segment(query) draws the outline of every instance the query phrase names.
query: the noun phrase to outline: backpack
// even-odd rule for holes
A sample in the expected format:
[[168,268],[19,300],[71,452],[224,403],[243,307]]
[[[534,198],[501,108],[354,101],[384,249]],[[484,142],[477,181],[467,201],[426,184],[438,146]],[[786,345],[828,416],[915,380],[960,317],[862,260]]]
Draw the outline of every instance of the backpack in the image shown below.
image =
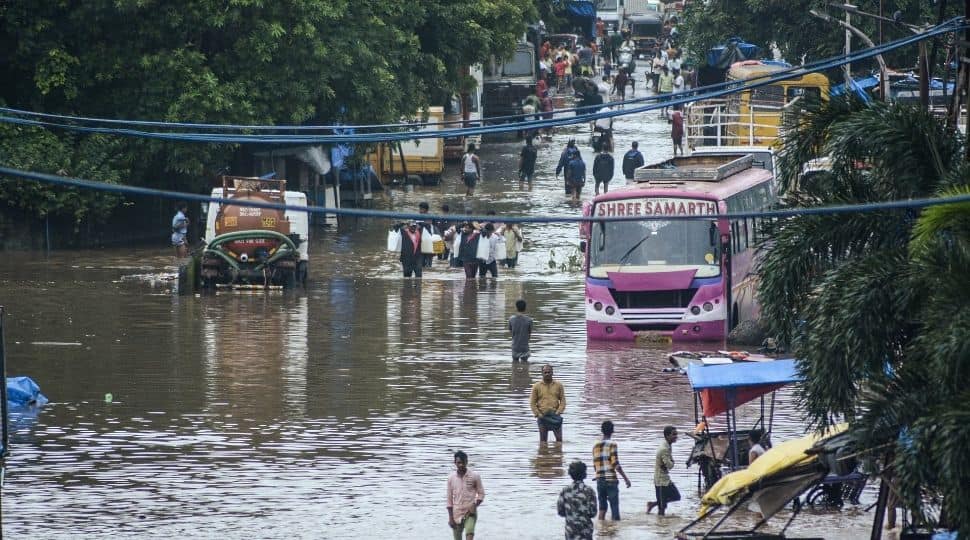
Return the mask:
[[634,172],[638,164],[640,154],[638,150],[629,150],[624,156],[622,166],[623,173],[625,177],[630,178],[634,176]]
[[571,159],[567,166],[570,173],[569,177],[571,183],[581,185],[585,183],[585,164],[581,158],[578,155],[572,159]]

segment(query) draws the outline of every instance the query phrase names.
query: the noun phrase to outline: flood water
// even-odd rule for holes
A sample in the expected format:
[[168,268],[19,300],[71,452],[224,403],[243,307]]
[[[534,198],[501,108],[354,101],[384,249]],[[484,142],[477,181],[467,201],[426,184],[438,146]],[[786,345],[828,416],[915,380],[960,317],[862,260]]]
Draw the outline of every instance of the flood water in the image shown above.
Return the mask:
[[[337,230],[313,230],[310,282],[306,291],[178,296],[172,293],[173,258],[166,247],[39,254],[5,253],[0,262],[0,301],[7,309],[8,373],[33,377],[52,401],[34,418],[17,418],[2,497],[3,529],[11,538],[26,535],[54,538],[218,537],[223,538],[449,538],[444,488],[455,450],[465,450],[487,489],[475,538],[561,539],[564,524],[554,508],[559,490],[570,482],[565,469],[574,458],[588,462],[602,420],[613,419],[622,463],[634,487],[621,490],[622,522],[597,524],[597,538],[670,538],[697,513],[696,468],[683,468],[690,448],[686,436],[674,446],[674,479],[684,496],[664,519],[643,512],[653,494],[653,456],[666,424],[688,431],[694,426],[693,400],[684,375],[663,372],[671,345],[588,345],[584,332],[582,272],[562,265],[578,248],[578,227],[560,224],[525,226],[526,246],[516,270],[500,268],[498,280],[471,280],[439,263],[419,281],[401,278],[396,256],[383,250],[388,221],[345,218]],[[514,178],[520,143],[488,143],[482,153],[485,180],[467,206],[455,171],[439,186],[380,194],[377,207],[413,211],[421,200],[479,214],[493,208],[500,215],[579,215],[552,173],[566,139],[576,136],[591,170],[587,125],[557,129],[554,140],[541,146],[537,180],[530,190]],[[528,403],[529,388],[547,361],[566,388],[565,442],[540,446]],[[638,139],[648,160],[670,156],[669,125],[654,114],[617,119],[617,187],[623,184],[620,161],[631,140]],[[789,533],[849,539],[865,536],[872,516],[859,507],[836,511],[802,511]],[[531,363],[512,365],[506,323],[518,298],[525,298],[536,323]],[[780,394],[775,416],[775,443],[804,432],[790,394]],[[741,427],[754,424],[754,408],[742,411]],[[754,524],[753,514],[740,513],[743,523]],[[769,530],[778,530],[785,520],[776,518]]]

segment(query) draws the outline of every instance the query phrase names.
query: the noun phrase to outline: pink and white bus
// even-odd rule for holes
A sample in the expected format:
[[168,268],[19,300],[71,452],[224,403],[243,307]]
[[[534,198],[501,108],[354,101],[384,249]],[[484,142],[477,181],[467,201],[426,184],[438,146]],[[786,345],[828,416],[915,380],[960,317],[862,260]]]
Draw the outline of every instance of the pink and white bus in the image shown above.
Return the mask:
[[640,334],[666,335],[677,341],[721,341],[738,322],[759,316],[755,300],[754,251],[760,228],[760,219],[727,220],[704,216],[769,209],[776,201],[773,172],[765,160],[748,153],[683,156],[637,169],[633,184],[599,195],[584,207],[584,215],[593,217],[636,216],[695,216],[699,219],[685,219],[593,222],[581,226],[586,274],[586,325],[589,340],[633,340]]

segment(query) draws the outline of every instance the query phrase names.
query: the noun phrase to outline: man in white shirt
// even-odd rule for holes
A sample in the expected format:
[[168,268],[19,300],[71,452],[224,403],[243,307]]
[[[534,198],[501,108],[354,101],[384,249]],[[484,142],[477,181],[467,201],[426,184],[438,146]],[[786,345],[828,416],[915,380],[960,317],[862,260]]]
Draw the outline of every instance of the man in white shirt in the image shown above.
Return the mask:
[[[599,133],[602,138],[600,142],[601,145],[605,146],[608,152],[612,152],[613,147],[612,140],[612,131],[613,117],[598,118],[594,123],[594,133]],[[610,112],[609,107],[603,107],[597,113],[605,113]]]
[[749,438],[751,443],[751,447],[748,454],[749,466],[755,462],[758,458],[766,452],[766,449],[761,445],[761,441],[764,435],[764,431],[760,429],[754,429],[749,434]]
[[675,69],[671,72],[674,76],[673,89],[673,93],[677,93],[685,91],[685,81],[679,69]]

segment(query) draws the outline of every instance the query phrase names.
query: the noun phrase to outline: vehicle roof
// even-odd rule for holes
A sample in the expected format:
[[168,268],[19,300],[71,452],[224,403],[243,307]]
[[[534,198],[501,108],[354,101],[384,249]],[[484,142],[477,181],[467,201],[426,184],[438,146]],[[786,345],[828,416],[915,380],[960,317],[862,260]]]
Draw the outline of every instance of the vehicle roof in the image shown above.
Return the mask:
[[[728,72],[728,78],[736,80],[742,80],[755,78],[768,75],[788,69],[791,67],[778,63],[766,63],[759,60],[748,60],[732,64]],[[796,78],[785,81],[781,81],[776,84],[790,84],[796,82],[806,82],[828,86],[828,79],[824,74],[818,73],[807,73]]]
[[745,60],[747,61],[736,62],[731,65],[729,69],[729,76],[736,78],[749,78],[762,75],[766,75],[787,69],[789,69],[783,66],[775,64],[767,64],[763,62],[755,60]]
[[665,181],[637,182],[626,186],[611,190],[607,193],[595,197],[593,202],[598,202],[639,197],[704,198],[722,200],[756,185],[773,180],[773,174],[768,170],[756,167],[751,167],[717,182],[709,181],[683,181],[677,180]]
[[660,14],[653,12],[649,12],[645,13],[640,13],[629,15],[626,18],[632,22],[645,22],[649,20],[649,22],[662,22],[662,17]]
[[750,146],[740,145],[722,145],[720,146],[698,146],[691,149],[691,154],[720,154],[718,153],[730,154],[756,152],[761,153],[766,152],[775,153],[775,149],[769,146],[758,146],[754,145]]

